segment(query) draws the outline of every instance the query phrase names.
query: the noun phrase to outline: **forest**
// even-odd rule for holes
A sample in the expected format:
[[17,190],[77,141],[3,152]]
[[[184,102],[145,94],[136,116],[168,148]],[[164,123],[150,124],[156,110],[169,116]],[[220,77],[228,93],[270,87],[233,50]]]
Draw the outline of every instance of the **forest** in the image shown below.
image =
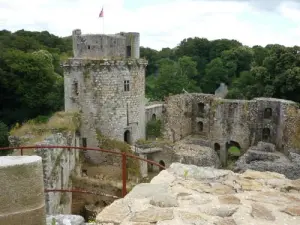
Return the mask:
[[[175,48],[164,48],[159,51],[146,47],[140,47],[141,57],[146,58],[149,64],[146,70],[146,97],[154,101],[161,101],[167,96],[180,93],[184,90],[191,92],[213,93],[222,82],[228,85],[229,91],[227,98],[248,99],[261,96],[287,99],[300,102],[300,74],[300,46],[288,47],[276,44],[270,44],[264,47],[259,45],[251,47],[246,46],[235,40],[222,39],[216,40],[195,37],[184,39]],[[58,37],[46,31],[36,32],[21,30],[14,32],[4,30],[0,32],[0,119],[0,146],[8,146],[7,137],[8,131],[11,127],[31,119],[37,122],[44,121],[53,113],[63,109],[63,73],[59,63],[72,56],[72,41],[70,37]]]

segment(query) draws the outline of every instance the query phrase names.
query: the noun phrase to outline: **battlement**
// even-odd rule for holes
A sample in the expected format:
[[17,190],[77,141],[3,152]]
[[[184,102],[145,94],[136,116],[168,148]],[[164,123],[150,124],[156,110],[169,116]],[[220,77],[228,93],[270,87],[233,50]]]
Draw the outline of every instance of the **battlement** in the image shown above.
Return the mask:
[[144,59],[133,59],[129,58],[121,59],[122,58],[116,59],[97,59],[79,58],[71,58],[64,62],[64,64],[62,66],[65,68],[72,67],[85,67],[85,68],[89,67],[96,68],[100,66],[124,66],[126,65],[131,66],[135,66],[142,65],[146,67],[148,63],[148,61]]
[[76,29],[72,31],[73,43],[73,50],[74,58],[92,58],[90,59],[105,58],[109,59],[112,58],[134,58],[138,59],[140,56],[140,49],[139,51],[140,43],[140,37],[139,33],[134,32],[130,32],[126,33],[125,32],[121,32],[117,34],[85,34],[83,35],[80,29]]

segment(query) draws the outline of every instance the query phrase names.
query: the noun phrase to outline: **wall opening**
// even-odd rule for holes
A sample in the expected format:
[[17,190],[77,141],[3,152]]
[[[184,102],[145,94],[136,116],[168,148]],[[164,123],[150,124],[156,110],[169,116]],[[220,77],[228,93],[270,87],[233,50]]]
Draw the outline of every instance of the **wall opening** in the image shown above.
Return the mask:
[[124,91],[129,91],[130,89],[130,85],[129,80],[125,80],[124,83]]
[[197,124],[198,133],[199,132],[203,132],[203,122],[199,121]]
[[124,133],[124,142],[127,142],[125,143],[131,144],[131,135],[129,130],[126,130]]
[[205,107],[204,103],[200,102],[199,104],[198,102],[198,116],[202,117],[203,116],[205,111]]
[[73,91],[76,96],[80,95],[79,94],[78,83],[76,80],[74,83],[73,81]]
[[156,120],[156,114],[152,114],[152,118],[150,119],[155,120]]
[[270,141],[270,129],[268,128],[263,128],[262,133],[262,140],[266,142]]
[[89,44],[88,47],[89,51],[91,48]]
[[61,168],[61,189],[64,189],[64,169],[62,165]]
[[131,46],[126,46],[126,55],[127,57],[131,57]]
[[271,118],[272,116],[272,109],[270,108],[266,108],[264,111],[264,118],[267,119]]
[[[162,159],[161,161],[160,159],[159,164],[165,167],[165,163]],[[164,170],[162,169],[164,168],[159,168],[160,171]]]
[[219,143],[215,143],[214,145],[214,149],[219,157],[220,157],[220,151],[221,147]]
[[82,145],[83,147],[87,147],[87,138],[82,138]]
[[233,167],[236,160],[240,157],[241,153],[241,148],[239,143],[234,141],[228,141],[230,142],[226,142],[226,150],[228,159],[227,161],[227,165],[231,170],[231,167]]

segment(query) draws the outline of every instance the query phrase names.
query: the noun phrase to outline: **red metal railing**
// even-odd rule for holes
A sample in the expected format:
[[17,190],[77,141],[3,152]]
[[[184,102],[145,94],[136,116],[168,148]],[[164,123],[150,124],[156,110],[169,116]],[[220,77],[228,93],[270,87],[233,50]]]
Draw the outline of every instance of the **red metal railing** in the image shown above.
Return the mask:
[[[136,159],[147,162],[147,163],[155,165],[159,167],[160,168],[165,169],[165,167],[158,163],[154,161],[145,159],[135,155],[123,152],[120,152],[109,150],[98,148],[83,147],[69,146],[58,146],[46,145],[44,146],[41,145],[37,146],[28,146],[8,147],[4,147],[0,148],[0,152],[2,150],[14,150],[19,149],[22,156],[24,150],[33,149],[55,149],[59,148],[64,149],[69,149],[67,150],[74,149],[82,150],[97,151],[104,152],[117,155],[122,157],[122,197],[124,197],[127,193],[126,185],[127,181],[127,169],[126,165],[127,157]],[[75,192],[84,193],[95,194],[94,192],[90,192],[82,190],[74,190],[54,189],[51,190],[49,189],[44,190],[47,192],[60,192],[58,191],[65,192]]]

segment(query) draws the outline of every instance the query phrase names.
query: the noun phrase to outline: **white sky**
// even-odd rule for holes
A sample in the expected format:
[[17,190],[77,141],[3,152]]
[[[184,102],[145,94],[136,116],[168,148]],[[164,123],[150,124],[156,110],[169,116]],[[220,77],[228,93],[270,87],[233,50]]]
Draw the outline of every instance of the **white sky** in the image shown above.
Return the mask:
[[27,0],[0,0],[0,30],[4,29],[15,31],[20,29],[41,31],[46,30],[56,35],[61,36],[71,35],[73,29],[80,28],[83,33],[101,33],[103,29],[103,20],[97,17],[104,4],[104,33],[116,33],[120,31],[131,31],[140,32],[142,46],[158,49],[165,47],[174,47],[185,38],[198,36],[208,38],[209,40],[222,38],[235,39],[247,45],[265,45],[271,43],[277,43],[289,46],[300,45],[300,0],[216,0]]

